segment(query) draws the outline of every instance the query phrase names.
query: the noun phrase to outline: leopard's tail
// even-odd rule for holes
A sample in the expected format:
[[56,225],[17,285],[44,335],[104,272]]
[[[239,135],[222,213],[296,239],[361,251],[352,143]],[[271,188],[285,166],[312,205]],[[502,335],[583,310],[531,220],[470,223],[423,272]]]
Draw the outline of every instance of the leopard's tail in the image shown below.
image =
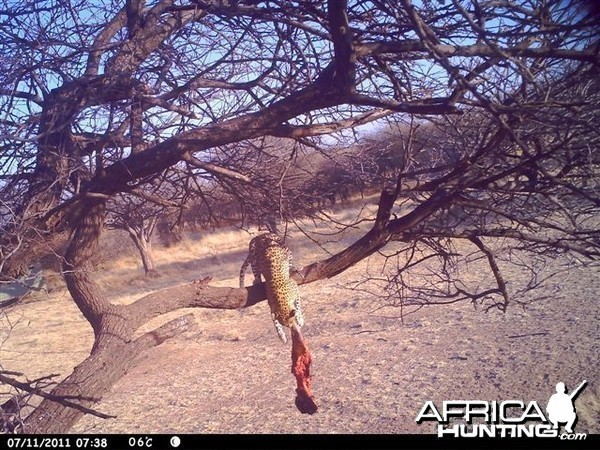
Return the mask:
[[241,266],[239,280],[239,286],[240,288],[244,288],[245,273],[246,273],[248,266],[250,262],[250,255],[248,255]]

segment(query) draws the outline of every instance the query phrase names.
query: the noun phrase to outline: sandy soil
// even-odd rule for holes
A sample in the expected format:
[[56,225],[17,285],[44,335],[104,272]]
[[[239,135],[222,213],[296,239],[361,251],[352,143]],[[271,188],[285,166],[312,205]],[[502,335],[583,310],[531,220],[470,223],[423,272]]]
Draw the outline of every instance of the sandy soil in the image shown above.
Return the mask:
[[[494,311],[486,312],[468,303],[424,308],[399,320],[399,308],[382,308],[380,300],[347,287],[382,262],[376,255],[335,278],[300,287],[306,320],[304,333],[313,354],[313,388],[321,410],[313,416],[300,414],[294,404],[295,381],[290,371],[290,348],[277,339],[265,302],[243,311],[195,310],[200,326],[198,332],[182,335],[155,348],[140,357],[140,362],[96,405],[98,410],[118,417],[107,420],[87,416],[77,423],[72,432],[98,433],[434,433],[433,423],[416,424],[415,418],[427,399],[439,404],[444,400],[534,400],[544,406],[560,380],[572,389],[585,379],[589,383],[575,402],[579,419],[576,432],[600,433],[600,307],[598,301],[600,279],[597,269],[578,269],[570,272],[558,291],[535,291],[527,308],[514,306],[505,313]],[[31,378],[52,372],[64,376],[88,354],[92,341],[91,330],[64,290],[38,295],[30,301],[0,314],[0,367],[5,370],[23,371]],[[193,237],[176,249],[155,249],[162,277],[146,280],[141,274],[135,254],[104,263],[97,275],[111,301],[127,303],[145,292],[210,274],[217,285],[234,286],[250,235],[233,231],[225,238]],[[291,242],[298,264],[303,266],[321,255],[298,237]],[[341,235],[342,243],[353,237]],[[516,268],[510,275],[520,277]],[[160,321],[178,316],[177,312]],[[0,387],[0,396],[8,390]]]

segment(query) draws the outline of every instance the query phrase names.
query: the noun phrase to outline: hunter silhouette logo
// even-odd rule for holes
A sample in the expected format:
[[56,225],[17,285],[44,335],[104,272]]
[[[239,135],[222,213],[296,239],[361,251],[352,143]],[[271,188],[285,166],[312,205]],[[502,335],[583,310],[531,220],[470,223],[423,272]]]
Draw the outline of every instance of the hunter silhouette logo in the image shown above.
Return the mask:
[[573,427],[577,419],[574,403],[575,398],[587,383],[585,379],[571,394],[567,394],[565,384],[561,382],[557,383],[556,388],[556,393],[551,396],[546,409],[549,421],[553,423],[553,429],[559,429],[559,423],[566,423],[565,430],[568,433],[573,433]]

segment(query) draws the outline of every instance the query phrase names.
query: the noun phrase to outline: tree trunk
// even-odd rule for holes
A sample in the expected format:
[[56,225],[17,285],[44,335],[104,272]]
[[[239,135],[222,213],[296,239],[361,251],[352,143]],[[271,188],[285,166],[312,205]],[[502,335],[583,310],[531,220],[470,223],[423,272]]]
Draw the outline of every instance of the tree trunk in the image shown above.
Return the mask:
[[[119,307],[111,314],[107,314],[107,319],[103,321],[101,337],[96,342],[90,356],[75,368],[73,373],[52,390],[51,395],[68,399],[81,407],[77,408],[71,407],[54,400],[46,399],[26,418],[24,433],[66,433],[81,417],[84,413],[89,413],[94,404],[100,401],[105,393],[136,364],[137,359],[144,350],[161,343],[167,339],[183,332],[194,330],[196,325],[192,314],[177,319],[133,341],[131,339],[132,332],[131,325],[132,319],[129,314],[123,314]],[[107,418],[115,416],[101,415]]]
[[140,231],[142,230],[134,230],[128,227],[128,232],[135,245],[139,252],[146,275],[147,275],[155,271],[155,265],[154,260],[152,254],[151,242],[146,240],[142,233]]
[[145,349],[158,344],[171,336],[190,329],[194,322],[190,317],[178,319],[133,341],[132,335],[146,316],[135,309],[119,305],[112,305],[101,295],[97,285],[89,276],[92,261],[98,250],[98,241],[104,220],[105,212],[104,201],[86,204],[85,212],[73,234],[65,255],[64,269],[67,286],[73,299],[94,330],[95,342],[89,357],[76,367],[72,374],[55,387],[50,394],[54,397],[61,397],[76,402],[79,408],[68,407],[59,402],[45,398],[41,403],[26,419],[24,432],[33,433],[66,433],[81,416],[85,409],[101,399],[103,394],[131,368],[139,354]]
[[142,263],[144,268],[145,274],[148,275],[155,272],[156,270],[151,248],[151,243],[144,240],[140,240],[139,243],[142,244],[138,247],[142,259]]
[[126,226],[126,230],[133,241],[140,254],[145,273],[146,275],[150,275],[156,272],[155,263],[152,254],[152,246],[151,242],[153,233],[158,219],[156,217],[143,221],[139,226]]

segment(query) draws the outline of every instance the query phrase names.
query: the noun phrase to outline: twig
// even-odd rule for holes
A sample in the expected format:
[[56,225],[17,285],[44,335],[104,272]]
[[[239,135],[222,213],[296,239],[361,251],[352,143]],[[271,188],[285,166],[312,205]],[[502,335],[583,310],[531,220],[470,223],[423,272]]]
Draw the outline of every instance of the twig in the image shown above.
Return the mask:
[[357,335],[365,333],[377,333],[385,331],[385,330],[384,328],[377,330],[362,330],[351,334],[353,335]]
[[547,335],[549,333],[546,331],[542,331],[544,332],[538,332],[523,334],[517,335],[513,335],[507,337],[509,338],[517,338],[526,337],[543,335]]
[[[14,387],[50,400],[71,408],[76,409],[84,413],[93,415],[104,419],[113,418],[117,418],[115,416],[108,415],[83,406],[66,399],[63,397],[44,392],[44,391],[38,388],[30,386],[28,383],[22,383],[18,381],[0,374],[0,382],[10,385]],[[85,398],[80,398],[83,400],[90,400]]]

